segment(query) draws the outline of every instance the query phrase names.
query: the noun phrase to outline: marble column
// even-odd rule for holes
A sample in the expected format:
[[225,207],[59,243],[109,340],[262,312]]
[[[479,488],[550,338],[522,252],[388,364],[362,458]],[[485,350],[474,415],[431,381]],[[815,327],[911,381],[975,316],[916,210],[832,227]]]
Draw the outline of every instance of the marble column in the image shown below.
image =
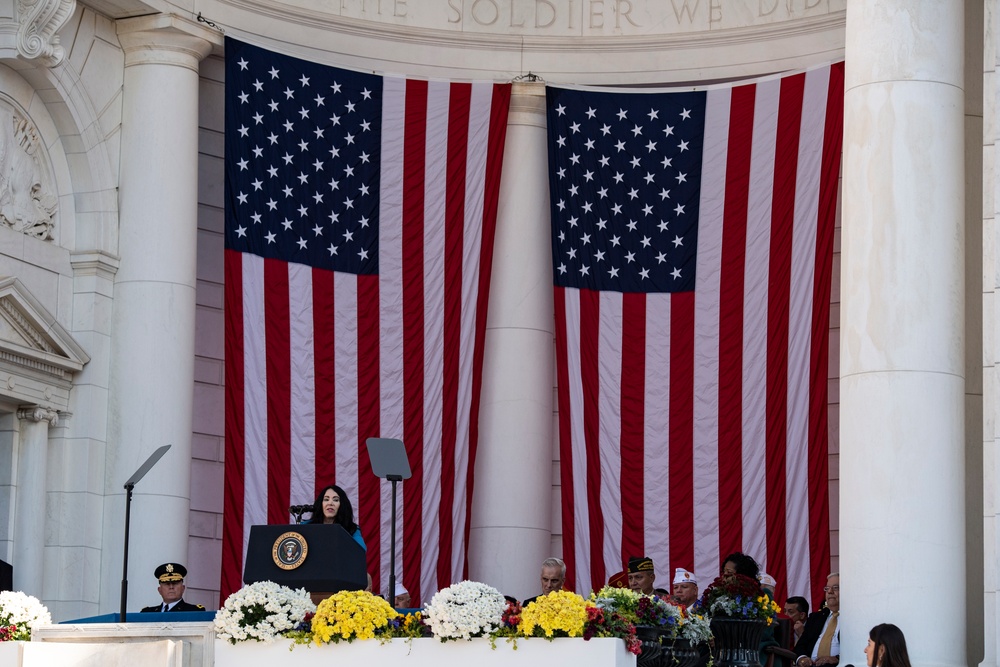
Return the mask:
[[14,568],[14,589],[43,598],[45,533],[46,519],[46,478],[49,426],[58,423],[58,413],[54,410],[36,406],[27,406],[16,411],[19,422],[18,436],[13,554],[11,561]]
[[115,276],[112,334],[101,602],[103,611],[117,611],[122,570],[124,483],[156,448],[167,443],[173,447],[136,487],[132,503],[129,578],[132,583],[128,607],[133,610],[155,598],[152,573],[156,565],[168,561],[183,562],[187,558],[194,360],[197,232],[199,62],[210,52],[217,34],[194,23],[166,14],[117,21],[118,35],[125,53],[121,147],[119,254],[121,263]]
[[554,331],[552,275],[549,230],[545,103],[545,92],[543,83],[514,83],[505,148],[485,352],[483,389],[470,541],[470,578],[493,584],[504,593],[522,599],[539,593],[540,563],[550,554],[553,441]]
[[[963,12],[950,0],[849,0],[847,4],[845,117],[844,130],[841,359],[840,552],[842,628],[840,664],[866,664],[862,652],[872,625],[892,621],[904,630],[912,659],[923,665],[966,665],[966,619],[964,373],[965,284]],[[944,580],[950,582],[944,595],[940,588]]]

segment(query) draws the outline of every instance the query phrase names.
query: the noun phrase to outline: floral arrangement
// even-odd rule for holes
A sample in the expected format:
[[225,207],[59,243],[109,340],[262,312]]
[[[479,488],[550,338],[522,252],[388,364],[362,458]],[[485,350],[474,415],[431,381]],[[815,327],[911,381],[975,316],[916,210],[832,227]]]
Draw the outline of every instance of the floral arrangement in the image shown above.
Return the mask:
[[592,594],[590,599],[593,604],[601,609],[615,611],[634,624],[639,622],[637,614],[640,599],[646,596],[626,588],[621,588],[606,586]]
[[[640,595],[626,589],[606,589],[607,595],[589,601],[570,591],[554,592],[539,598],[524,608],[515,602],[508,602],[495,588],[479,582],[464,581],[437,592],[423,611],[400,615],[384,599],[364,591],[342,591],[314,606],[304,590],[295,591],[271,582],[261,582],[247,586],[229,597],[216,616],[215,626],[219,637],[235,643],[252,639],[267,642],[284,635],[298,644],[321,644],[376,638],[382,641],[398,638],[412,639],[434,637],[442,641],[461,638],[488,637],[492,646],[502,636],[515,645],[520,637],[545,637],[622,638],[631,653],[638,655],[642,647],[636,636],[634,619],[640,614],[645,618],[674,618],[675,608],[658,599]],[[690,628],[708,635],[707,621],[678,609],[676,623],[682,633]]]
[[507,601],[507,605],[502,614],[499,627],[490,635],[491,639],[491,644],[495,649],[495,640],[501,637],[505,637],[509,643],[513,643],[515,651],[517,647],[516,639],[522,635],[520,628],[523,610],[520,604],[515,601]]
[[30,640],[32,631],[41,626],[51,624],[51,616],[46,607],[36,598],[22,592],[0,591],[0,641],[7,641]]
[[542,636],[549,638],[558,637],[582,637],[587,619],[587,602],[578,594],[568,591],[553,591],[546,595],[539,597],[522,610],[519,629],[525,637]]
[[484,583],[469,581],[462,581],[437,592],[426,606],[424,618],[431,629],[433,636],[443,641],[450,639],[467,639],[489,635],[499,628],[506,604],[502,594],[494,588]]
[[765,620],[769,626],[780,609],[761,589],[758,581],[745,575],[733,574],[718,577],[704,592],[700,601],[701,608],[710,616],[746,619],[758,619]]
[[641,654],[641,644],[636,635],[635,626],[623,615],[611,609],[605,609],[589,603],[586,608],[587,617],[582,638],[589,640],[595,637],[614,637],[623,639],[629,652],[635,655]]
[[681,608],[667,602],[659,597],[642,595],[637,603],[636,614],[638,624],[657,628],[660,632],[672,638],[677,636],[682,617],[682,612]]
[[688,640],[693,645],[708,642],[713,638],[709,619],[702,615],[692,612],[689,608],[680,607],[681,615],[676,636],[676,638]]
[[308,592],[303,589],[294,590],[269,581],[262,581],[246,586],[227,598],[222,609],[217,612],[215,619],[215,627],[218,637],[233,643],[252,639],[266,643],[272,642],[276,637],[292,631],[304,621],[307,615],[316,609],[311,600]]
[[372,639],[378,634],[386,632],[391,621],[400,616],[386,600],[366,591],[341,591],[322,601],[317,609],[312,621],[312,635],[314,643],[319,644],[345,640],[349,642],[355,639]]
[[398,616],[390,620],[384,634],[385,638],[399,638],[414,639],[418,638],[431,637],[432,633],[430,628],[424,621],[422,613],[418,611]]

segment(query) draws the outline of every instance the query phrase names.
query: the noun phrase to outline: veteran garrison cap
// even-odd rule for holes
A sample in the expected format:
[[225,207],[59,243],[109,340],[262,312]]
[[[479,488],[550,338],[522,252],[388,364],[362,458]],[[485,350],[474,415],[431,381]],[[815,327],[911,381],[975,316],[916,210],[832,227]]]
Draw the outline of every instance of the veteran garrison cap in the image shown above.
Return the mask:
[[650,572],[654,571],[654,565],[652,559],[645,557],[633,557],[629,559],[628,566],[628,572],[631,573],[646,572],[646,571]]
[[673,580],[673,584],[678,584],[689,583],[697,585],[697,579],[694,573],[683,568],[675,568],[675,575]]
[[183,565],[175,563],[166,563],[157,567],[154,572],[154,576],[162,583],[167,582],[181,581],[185,578],[187,571]]
[[628,578],[626,570],[612,575],[608,582],[608,586],[616,588],[628,588]]

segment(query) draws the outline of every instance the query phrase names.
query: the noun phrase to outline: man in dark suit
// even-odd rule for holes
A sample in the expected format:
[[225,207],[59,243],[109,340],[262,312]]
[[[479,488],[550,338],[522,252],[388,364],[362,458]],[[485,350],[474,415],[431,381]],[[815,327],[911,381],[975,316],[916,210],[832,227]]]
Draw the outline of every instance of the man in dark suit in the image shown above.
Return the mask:
[[553,557],[547,559],[542,563],[540,580],[541,584],[541,595],[524,600],[522,606],[526,606],[540,597],[552,592],[561,590],[565,580],[566,572],[566,566],[563,560]]
[[187,571],[183,565],[175,563],[166,563],[156,568],[154,575],[159,582],[158,591],[162,599],[162,603],[144,608],[140,612],[168,612],[205,611],[204,606],[187,603],[182,598],[185,589],[184,581]]
[[812,613],[807,618],[801,637],[795,647],[794,652],[799,656],[796,661],[796,667],[821,667],[825,665],[836,665],[839,661],[840,650],[839,631],[839,573],[831,573],[827,579],[827,584],[824,589],[826,604],[826,608]]
[[783,611],[792,622],[792,641],[789,648],[793,648],[801,637],[804,629],[804,625],[809,615],[809,603],[803,596],[791,596],[787,600]]

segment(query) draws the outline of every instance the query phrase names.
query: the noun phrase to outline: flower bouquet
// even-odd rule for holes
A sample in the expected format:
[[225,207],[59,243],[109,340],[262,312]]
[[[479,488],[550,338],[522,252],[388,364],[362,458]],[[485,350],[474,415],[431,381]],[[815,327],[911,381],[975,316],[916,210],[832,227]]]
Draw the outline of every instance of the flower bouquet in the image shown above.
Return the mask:
[[702,609],[709,615],[714,641],[714,656],[719,663],[726,664],[734,660],[757,661],[759,649],[768,626],[772,624],[778,609],[768,595],[762,591],[757,580],[740,574],[719,576],[704,592],[700,602]]
[[645,596],[630,589],[607,586],[592,594],[590,599],[591,603],[602,609],[616,612],[633,624],[638,624],[639,620],[637,615],[639,600]]
[[720,617],[750,620],[763,620],[770,626],[780,608],[761,589],[758,581],[744,575],[734,574],[718,577],[704,592],[700,601],[701,608],[712,618]]
[[490,635],[499,627],[506,605],[506,601],[501,593],[487,584],[471,581],[462,581],[437,592],[426,606],[424,617],[434,636],[442,641],[450,639],[466,639]]
[[623,639],[629,652],[635,655],[641,654],[641,644],[637,637],[634,624],[623,615],[609,608],[602,608],[593,604],[588,604],[586,608],[587,617],[582,638],[589,640],[595,637],[613,637]]
[[36,598],[21,592],[4,591],[0,593],[0,641],[25,641],[30,640],[32,631],[40,626],[52,624],[51,617],[46,607]]
[[713,637],[709,619],[702,615],[691,612],[688,608],[681,607],[681,616],[676,637],[679,639],[685,639],[692,645],[709,642]]
[[391,619],[384,633],[385,637],[411,639],[431,637],[432,633],[429,626],[425,623],[422,612],[417,611],[405,614]]
[[386,634],[390,626],[390,622],[400,616],[386,600],[366,591],[340,591],[320,603],[312,620],[312,634],[315,645],[345,640],[350,642],[356,639],[372,639],[378,634]]
[[263,581],[248,585],[229,596],[215,618],[215,627],[218,637],[233,644],[252,639],[269,644],[278,636],[293,630],[304,621],[307,615],[316,609],[311,600],[308,592],[303,589],[294,590],[269,581]]
[[546,595],[539,597],[522,610],[521,620],[519,628],[525,637],[535,636],[549,638],[560,637],[582,637],[587,619],[587,602],[578,594],[568,591],[553,591]]
[[516,640],[521,635],[520,626],[522,618],[523,609],[519,603],[515,601],[507,601],[506,606],[502,614],[499,627],[490,635],[491,640],[491,644],[495,649],[495,640],[501,637],[505,637],[508,643],[513,643],[515,651],[517,647]]

